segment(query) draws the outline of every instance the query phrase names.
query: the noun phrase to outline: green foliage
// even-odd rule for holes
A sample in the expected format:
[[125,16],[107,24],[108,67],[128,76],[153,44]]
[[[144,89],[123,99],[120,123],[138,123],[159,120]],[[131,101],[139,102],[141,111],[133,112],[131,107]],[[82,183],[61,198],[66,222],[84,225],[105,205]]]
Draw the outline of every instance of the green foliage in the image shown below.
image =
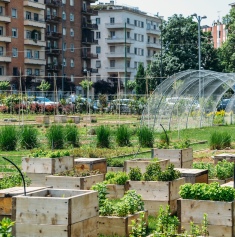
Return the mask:
[[146,86],[145,71],[144,67],[142,63],[140,63],[138,67],[138,68],[135,80],[136,82],[136,88],[135,86],[136,94],[139,95],[145,95],[146,93]]
[[16,150],[18,138],[18,132],[16,127],[14,126],[3,126],[0,130],[0,146],[1,150],[6,151],[12,151]]
[[180,196],[184,199],[188,199],[205,200],[221,201],[230,202],[234,200],[235,196],[235,190],[231,187],[222,187],[216,182],[209,184],[202,183],[190,184],[185,184],[181,186],[180,187],[180,193],[179,191]]
[[122,147],[125,146],[130,146],[131,143],[130,142],[131,133],[129,129],[126,125],[121,125],[117,128],[116,135],[116,141],[118,145]]
[[[12,172],[11,174],[7,174],[3,176],[3,177],[0,181],[0,189],[5,189],[18,186],[23,186],[22,178],[20,174],[17,172]],[[28,185],[32,182],[31,181],[25,174],[24,176],[25,180],[27,186]]]
[[223,149],[227,147],[231,147],[231,140],[232,138],[230,133],[226,132],[222,132],[214,131],[211,135],[209,141],[210,150],[211,149],[219,149],[217,150]]
[[111,135],[110,128],[107,126],[102,125],[100,126],[96,129],[97,138],[96,136],[97,140],[97,147],[102,148],[109,148],[110,146],[110,137]]
[[130,180],[135,181],[140,181],[142,179],[142,175],[141,171],[139,167],[136,167],[132,168],[131,166],[130,170],[129,175]]
[[73,170],[67,170],[53,175],[56,176],[62,176],[77,177],[84,177],[100,174],[100,171],[98,170],[94,170],[92,171],[88,170],[80,171],[80,172],[75,169],[71,169]]
[[70,151],[66,150],[54,151],[45,151],[41,149],[35,149],[33,150],[32,151],[32,152],[30,156],[35,158],[37,157],[41,157],[56,158],[66,156],[70,156]]
[[94,185],[90,188],[93,190],[98,191],[98,195],[99,205],[100,209],[102,207],[106,199],[106,195],[108,194],[107,189],[107,187],[105,183],[98,183]]
[[20,131],[20,144],[22,148],[28,149],[32,149],[38,146],[38,131],[35,127],[29,126],[23,126]]
[[93,82],[86,79],[84,80],[80,83],[80,84],[83,89],[86,90],[89,88],[90,90],[92,88]]
[[158,179],[158,175],[160,174],[161,170],[161,168],[158,162],[153,162],[155,163],[152,163],[148,165],[147,164],[146,171],[143,175],[143,179],[146,181],[157,181]]
[[79,145],[79,134],[78,129],[76,125],[72,125],[68,124],[64,127],[64,133],[65,141],[69,144],[73,145],[74,147],[78,147]]
[[143,147],[145,147],[152,148],[154,143],[154,133],[153,129],[147,127],[147,126],[143,126],[141,127],[137,130],[137,134],[140,146]]
[[5,90],[9,89],[10,85],[9,81],[0,81],[0,90]]
[[48,141],[48,145],[53,149],[62,149],[64,145],[64,137],[63,126],[61,125],[53,125],[49,127],[46,133],[46,137]]
[[136,220],[132,220],[131,223],[131,232],[129,236],[130,237],[144,237],[146,236],[146,232],[147,226],[145,220],[145,215],[144,213],[140,213],[140,217]]
[[234,164],[233,162],[229,162],[225,160],[221,161],[220,161],[216,164],[215,169],[216,177],[219,179],[225,179],[233,177],[234,169]]
[[129,177],[125,172],[108,172],[105,176],[105,182],[108,184],[112,184],[125,185],[126,181],[130,178]]
[[208,171],[208,177],[211,179],[216,177],[215,171],[215,167],[213,163],[197,162],[195,163],[193,163],[193,168],[196,169],[207,169]]
[[107,166],[114,167],[124,167],[124,160],[123,159],[113,158],[107,158]]
[[107,199],[106,198],[102,204],[102,206],[100,206],[99,211],[99,215],[104,216],[111,216],[114,212],[114,206],[112,202],[111,202]]
[[4,217],[0,222],[0,233],[1,237],[13,237],[12,233],[11,235],[12,229],[12,228],[14,225],[16,223],[9,218]]
[[158,176],[158,181],[172,181],[181,177],[181,175],[179,171],[174,169],[174,165],[172,164],[170,164],[166,169],[166,170],[160,172]]
[[50,83],[45,81],[46,80],[42,80],[41,84],[37,87],[39,90],[44,91],[48,91],[50,89],[51,85]]

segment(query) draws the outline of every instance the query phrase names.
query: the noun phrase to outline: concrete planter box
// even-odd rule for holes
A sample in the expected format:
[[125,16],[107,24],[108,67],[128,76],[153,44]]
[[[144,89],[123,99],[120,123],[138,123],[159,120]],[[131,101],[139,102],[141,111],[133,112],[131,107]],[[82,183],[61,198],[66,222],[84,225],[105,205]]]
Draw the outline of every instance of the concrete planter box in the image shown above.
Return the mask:
[[154,158],[156,157],[160,159],[170,159],[170,163],[173,163],[176,169],[177,168],[192,168],[193,160],[193,150],[192,148],[180,149],[163,149],[153,148],[152,151],[152,158]]
[[129,181],[127,182],[127,186],[128,190],[136,190],[137,194],[141,195],[144,202],[145,209],[148,210],[148,214],[151,215],[156,215],[161,205],[165,208],[168,204],[173,214],[177,211],[177,200],[180,196],[179,194],[180,186],[184,184],[185,182],[185,178],[181,178],[171,181]]
[[45,176],[52,174],[59,173],[64,171],[73,169],[74,165],[74,158],[71,156],[64,156],[66,157],[50,158],[36,158],[26,157],[22,158],[22,171],[26,173],[32,181],[31,186],[45,186]]
[[67,121],[74,121],[72,122],[76,124],[80,123],[80,117],[78,116],[67,116]]
[[37,192],[33,192],[26,196],[17,196],[13,198],[15,219],[16,220],[15,227],[15,236],[20,237],[27,237],[38,236],[49,237],[54,236],[58,237],[96,236],[97,227],[98,205],[98,193],[95,191],[56,189],[47,189]]
[[35,122],[36,121],[38,123],[49,124],[50,122],[50,120],[49,116],[44,116],[46,115],[42,116],[36,116]]
[[[124,161],[124,171],[127,173],[129,173],[131,168],[139,167],[141,171],[141,173],[145,173],[146,172],[146,168],[149,164],[153,163],[153,159],[141,158],[140,159],[136,159]],[[154,163],[158,163],[160,165],[161,169],[161,170],[165,170],[168,165],[170,164],[170,160],[168,159],[163,159],[165,160],[154,161]]]
[[99,174],[95,175],[88,176],[82,177],[78,177],[60,176],[56,176],[52,175],[46,176],[46,182],[45,180],[46,185],[54,188],[65,189],[70,189],[87,190],[91,189],[92,185],[93,185],[99,182],[103,182],[104,180],[104,174]]
[[65,115],[55,115],[54,118],[54,122],[57,123],[66,123],[67,121],[67,116]]
[[[99,216],[98,221],[98,235],[113,236],[128,237],[131,231],[131,228],[132,220],[137,220],[140,216],[141,211],[137,213],[132,215],[128,215],[127,217],[105,216]],[[144,211],[145,215],[145,221],[147,224],[148,216],[148,211]]]
[[204,213],[208,214],[208,226],[209,236],[218,237],[231,237],[235,236],[234,228],[235,226],[235,206],[234,202],[226,202],[218,201],[202,200],[180,199],[179,198],[177,206],[178,206],[177,211],[178,218],[180,219],[181,227],[184,227],[184,229],[189,230],[190,228],[190,222],[194,222],[194,224],[201,225],[203,218]]

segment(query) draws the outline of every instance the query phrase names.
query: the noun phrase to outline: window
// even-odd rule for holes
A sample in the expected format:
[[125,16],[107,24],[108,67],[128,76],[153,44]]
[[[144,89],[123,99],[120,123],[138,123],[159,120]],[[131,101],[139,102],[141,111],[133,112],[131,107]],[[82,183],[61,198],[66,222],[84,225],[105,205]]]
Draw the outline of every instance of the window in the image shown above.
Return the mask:
[[74,44],[72,42],[70,45],[70,51],[73,52],[74,52]]
[[137,26],[137,20],[134,20],[134,25]]
[[0,67],[0,74],[1,76],[4,75],[4,67]]
[[130,24],[130,18],[127,18],[127,24]]
[[96,18],[96,23],[97,25],[100,24],[100,18]]
[[144,49],[141,49],[141,56],[144,56]]
[[96,54],[100,54],[101,52],[101,47],[100,46],[96,46]]
[[32,69],[30,68],[29,67],[26,71],[27,76],[28,75],[32,75]]
[[35,13],[34,14],[34,21],[39,21],[39,14]]
[[141,35],[141,41],[144,42],[144,35]]
[[134,48],[134,54],[137,55],[137,48]]
[[86,2],[83,2],[83,11],[87,11]]
[[65,57],[63,60],[63,66],[67,66],[67,63]]
[[154,36],[153,41],[155,45],[156,42],[156,38]]
[[74,75],[71,75],[70,79],[71,77],[71,82],[74,82]]
[[18,68],[17,67],[13,67],[13,76],[18,76]]
[[52,15],[55,16],[57,16],[57,10],[55,9],[52,10]]
[[73,67],[74,67],[74,59],[71,59],[70,62],[70,66]]
[[111,38],[115,38],[115,31],[110,31]]
[[101,61],[100,60],[96,60],[96,68],[100,68],[101,66]]
[[18,49],[16,48],[12,48],[12,57],[18,57]]
[[74,0],[70,0],[70,6],[74,6]]
[[57,26],[55,25],[53,25],[53,32],[57,32]]
[[35,69],[34,72],[35,72],[35,76],[39,76],[40,74],[40,70],[39,69]]
[[115,60],[110,60],[110,67],[115,67]]
[[63,51],[66,51],[67,45],[64,41],[63,46]]
[[96,32],[96,39],[100,39],[100,32]]
[[137,40],[137,33],[134,33],[134,40]]
[[31,19],[31,12],[26,11],[26,19]]
[[148,36],[147,43],[150,43],[150,36]]
[[11,12],[12,18],[17,18],[17,9],[14,8],[13,7]]
[[26,52],[26,58],[32,58],[32,50],[27,49]]
[[141,22],[141,28],[144,28],[144,22]]
[[39,51],[34,51],[34,57],[35,59],[39,59]]
[[66,0],[62,0],[62,4],[66,4]]
[[74,14],[72,13],[70,13],[70,21],[74,21]]
[[115,23],[115,18],[111,17],[110,19],[110,23],[113,24]]
[[134,64],[134,68],[137,69],[138,65],[138,64],[135,60]]
[[4,27],[0,26],[0,35],[3,36],[3,28]]
[[130,46],[127,46],[126,49],[127,53],[130,53]]
[[16,28],[12,28],[12,37],[17,38],[18,36],[18,32]]
[[113,53],[115,52],[115,46],[110,46],[110,52]]
[[130,62],[129,59],[126,63],[127,68],[130,68]]
[[66,20],[66,14],[64,10],[62,13],[62,19],[65,20]]
[[130,36],[130,32],[127,32],[126,38],[127,37],[129,40]]
[[0,15],[3,15],[3,6],[0,6]]
[[66,35],[66,28],[64,26],[63,31],[63,35]]
[[70,29],[70,36],[73,37],[74,35],[74,30],[72,29]]
[[4,49],[1,45],[0,50],[0,56],[3,56],[4,50]]

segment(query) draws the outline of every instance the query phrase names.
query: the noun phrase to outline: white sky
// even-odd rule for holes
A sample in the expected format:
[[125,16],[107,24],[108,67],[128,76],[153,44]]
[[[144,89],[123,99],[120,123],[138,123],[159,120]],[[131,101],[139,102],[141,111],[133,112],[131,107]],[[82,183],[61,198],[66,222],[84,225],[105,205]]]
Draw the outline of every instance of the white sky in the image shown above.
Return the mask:
[[[114,0],[115,4],[132,6],[133,7],[139,7],[139,11],[140,10],[150,13],[155,14],[159,13],[160,16],[164,16],[164,19],[167,20],[167,18],[175,14],[181,14],[185,17],[189,16],[194,13],[196,13],[200,16],[206,15],[207,19],[202,19],[201,25],[207,25],[211,26],[214,20],[222,19],[222,17],[229,13],[230,8],[229,4],[235,2],[235,0],[136,0]],[[109,0],[99,0],[95,3],[102,2],[109,2]]]

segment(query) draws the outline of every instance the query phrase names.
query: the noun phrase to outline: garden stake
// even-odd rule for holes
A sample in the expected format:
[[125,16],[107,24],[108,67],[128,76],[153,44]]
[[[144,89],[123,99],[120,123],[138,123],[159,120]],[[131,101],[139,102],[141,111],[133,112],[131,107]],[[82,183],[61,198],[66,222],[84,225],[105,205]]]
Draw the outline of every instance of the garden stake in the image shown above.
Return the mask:
[[17,165],[13,163],[13,162],[5,157],[1,157],[11,163],[12,165],[16,167],[16,168],[19,172],[21,176],[23,181],[24,191],[24,196],[26,196],[26,191],[25,180],[23,175],[21,171],[17,166]]
[[235,189],[235,165],[234,163],[234,167],[233,180],[233,186]]

